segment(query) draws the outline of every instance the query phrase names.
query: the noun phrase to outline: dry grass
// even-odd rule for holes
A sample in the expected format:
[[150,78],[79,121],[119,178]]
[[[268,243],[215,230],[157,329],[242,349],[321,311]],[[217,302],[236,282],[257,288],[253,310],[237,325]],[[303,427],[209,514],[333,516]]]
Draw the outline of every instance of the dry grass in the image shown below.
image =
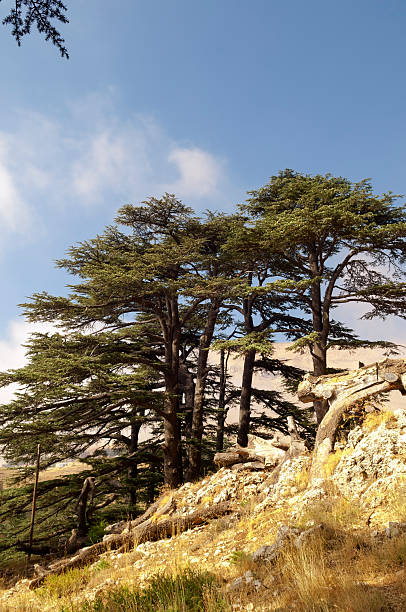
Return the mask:
[[[73,461],[65,466],[57,467],[53,467],[39,472],[39,481],[41,482],[58,478],[64,476],[84,472],[92,467],[79,461]],[[13,480],[17,475],[18,471],[16,468],[0,468],[0,483],[2,483],[3,488],[7,488],[12,485],[14,487]]]
[[[352,501],[346,500],[331,485],[329,495],[307,507],[298,518],[292,519],[289,499],[282,506],[256,511],[259,499],[254,496],[238,505],[238,515],[219,518],[209,524],[181,534],[174,533],[172,538],[154,543],[135,545],[124,553],[110,552],[91,567],[47,581],[42,588],[35,591],[15,593],[4,610],[27,612],[73,610],[93,592],[107,592],[122,586],[148,588],[152,576],[164,569],[167,576],[177,576],[191,569],[196,572],[210,572],[215,576],[216,585],[204,590],[201,610],[217,612],[216,604],[221,594],[221,601],[230,602],[224,610],[256,611],[351,612],[385,612],[406,610],[406,536],[401,534],[391,539],[373,538],[366,524],[365,510]],[[253,563],[251,554],[261,546],[274,543],[278,528],[282,523],[304,528],[309,522],[326,524],[325,535],[318,533],[299,548],[292,546],[284,549],[279,559],[273,565]],[[247,585],[237,592],[227,592],[226,585],[249,570],[264,586],[257,591],[251,586]],[[406,490],[395,507],[390,501],[394,521],[406,515]]]
[[343,456],[347,456],[352,453],[352,449],[345,448],[347,449],[338,449],[334,452],[330,453],[325,462],[324,466],[324,472],[326,477],[330,477],[334,472]]
[[397,419],[396,418],[392,410],[379,410],[367,414],[362,424],[362,429],[366,432],[370,432],[379,427],[383,423],[389,424]]

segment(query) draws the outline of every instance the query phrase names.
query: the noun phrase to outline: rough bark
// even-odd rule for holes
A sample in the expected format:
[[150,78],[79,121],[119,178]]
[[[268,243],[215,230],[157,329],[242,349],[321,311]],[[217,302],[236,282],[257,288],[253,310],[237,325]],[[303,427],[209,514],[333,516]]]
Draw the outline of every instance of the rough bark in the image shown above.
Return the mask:
[[87,477],[84,482],[82,488],[76,507],[78,514],[78,518],[77,533],[79,537],[87,535],[88,528],[87,519],[87,505],[89,501],[90,506],[93,501],[95,486],[95,477]]
[[248,438],[250,423],[250,409],[252,390],[252,383],[254,366],[256,353],[255,349],[251,349],[245,354],[244,362],[240,400],[239,421],[237,440],[238,444],[242,447],[246,447],[248,443]]
[[355,402],[366,399],[383,392],[388,392],[392,390],[398,390],[404,393],[406,381],[406,359],[388,359],[387,360],[351,371],[347,371],[337,375],[315,376],[307,374],[298,388],[298,397],[303,402],[313,402],[317,400],[329,401],[329,409],[318,428],[313,456],[311,474],[313,478],[323,476],[325,462],[329,454],[333,451],[338,428],[341,422],[343,415]]
[[164,424],[164,444],[163,448],[164,454],[164,480],[165,484],[172,488],[176,488],[181,483],[179,453],[180,451],[180,435],[179,424],[177,414],[172,411],[165,413]]
[[[141,419],[137,419],[137,412],[136,408],[133,408],[132,413],[132,419],[130,437],[129,453],[134,456],[138,448],[138,442],[139,434],[141,426]],[[137,494],[134,482],[138,474],[138,466],[135,458],[132,463],[128,468],[128,477],[130,481],[130,491],[129,495],[131,508],[135,510],[137,501]],[[142,414],[144,414],[146,410],[142,410]]]
[[62,573],[69,569],[83,566],[91,562],[107,550],[111,550],[148,541],[154,541],[167,538],[206,523],[214,519],[232,512],[231,502],[224,502],[196,511],[188,516],[182,517],[175,517],[160,521],[154,521],[148,520],[138,526],[129,533],[111,535],[104,541],[83,549],[76,555],[68,559],[62,559],[50,565],[47,569],[39,568],[40,575],[30,582],[31,589],[39,586],[47,575]]
[[255,460],[260,461],[259,457],[253,454],[252,457],[249,453],[243,454],[236,451],[229,451],[231,452],[216,453],[214,457],[214,463],[220,466],[225,467],[229,467],[235,464],[239,463],[250,462]]
[[159,318],[164,340],[165,354],[165,370],[164,374],[165,382],[164,423],[164,443],[163,447],[164,461],[164,483],[172,488],[176,488],[182,481],[180,438],[180,428],[178,416],[179,410],[179,377],[181,328],[179,315],[178,300],[176,293],[168,292],[165,299],[165,314]]
[[[323,312],[323,307],[321,295],[321,286],[320,281],[315,280],[311,287],[311,304],[313,331],[317,332],[319,338],[313,344],[311,348],[311,354],[313,365],[313,374],[316,376],[325,375],[327,371],[327,350],[326,343],[329,331],[325,328],[328,321],[327,313]],[[320,271],[316,247],[309,252],[309,265],[313,279],[315,279],[320,276]],[[315,400],[313,403],[316,419],[318,424],[321,422],[329,407],[324,400]]]
[[213,461],[218,465],[225,467],[229,467],[237,464],[257,462],[261,463],[269,468],[273,468],[290,457],[306,452],[306,448],[303,441],[299,435],[293,417],[288,417],[288,429],[291,435],[287,436],[277,432],[271,440],[265,440],[257,436],[250,434],[248,437],[248,447],[242,447],[238,445],[226,452],[216,454]]

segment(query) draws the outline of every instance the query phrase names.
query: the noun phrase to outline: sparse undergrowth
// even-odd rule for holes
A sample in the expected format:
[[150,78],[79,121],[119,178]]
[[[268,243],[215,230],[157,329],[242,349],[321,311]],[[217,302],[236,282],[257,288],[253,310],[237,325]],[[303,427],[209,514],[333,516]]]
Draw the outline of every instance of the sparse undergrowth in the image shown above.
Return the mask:
[[[370,509],[355,499],[346,499],[332,480],[327,480],[309,496],[306,487],[308,472],[305,465],[296,477],[290,475],[295,491],[266,506],[255,482],[241,476],[241,485],[235,498],[235,513],[184,533],[174,533],[171,538],[157,542],[148,542],[132,546],[125,552],[109,551],[89,567],[46,578],[43,586],[33,591],[21,589],[6,600],[5,612],[112,612],[131,611],[205,612],[264,611],[287,612],[291,610],[301,612],[400,612],[406,609],[406,534],[399,529],[386,536],[383,527],[389,520],[402,522],[406,520],[405,484],[400,475],[392,492],[383,488],[385,499],[373,527],[369,527]],[[262,546],[274,544],[280,525],[287,525],[303,531],[315,526],[314,534],[298,543],[286,541],[274,562],[255,562],[251,554]],[[220,486],[214,475],[206,480],[206,487]],[[252,580],[241,580],[237,589],[232,586],[237,578],[243,577],[247,572]],[[374,527],[379,526],[380,534],[373,534]],[[341,452],[331,460],[333,467]],[[196,490],[202,489],[202,483],[195,483]]]
[[187,569],[174,577],[163,574],[159,574],[153,577],[148,587],[142,589],[132,588],[125,586],[109,591],[99,596],[93,602],[86,602],[79,607],[71,608],[64,608],[62,612],[179,612],[198,612],[204,610],[208,612],[227,612],[230,607],[216,577],[210,573]]

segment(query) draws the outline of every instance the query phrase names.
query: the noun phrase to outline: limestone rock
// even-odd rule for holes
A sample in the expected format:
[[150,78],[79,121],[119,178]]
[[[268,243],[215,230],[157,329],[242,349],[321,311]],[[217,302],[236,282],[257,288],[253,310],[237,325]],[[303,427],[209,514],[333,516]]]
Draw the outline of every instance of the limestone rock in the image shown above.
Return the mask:
[[255,590],[257,591],[263,586],[261,581],[255,578],[252,572],[248,570],[244,575],[237,578],[228,586],[228,590],[233,592],[243,590],[241,589],[248,590]]
[[347,444],[331,478],[333,482],[344,496],[354,499],[360,499],[363,505],[374,508],[380,505],[391,491],[402,479],[406,479],[406,454],[405,450],[406,432],[406,416],[404,411],[395,411],[391,420],[384,419],[379,426],[371,431],[363,431],[360,426],[350,432]]

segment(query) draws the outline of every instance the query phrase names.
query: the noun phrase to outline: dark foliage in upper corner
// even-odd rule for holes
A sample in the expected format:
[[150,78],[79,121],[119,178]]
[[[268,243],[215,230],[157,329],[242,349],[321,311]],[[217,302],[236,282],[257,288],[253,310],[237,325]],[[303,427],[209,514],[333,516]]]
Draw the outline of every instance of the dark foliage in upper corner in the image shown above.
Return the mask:
[[60,33],[55,27],[52,22],[56,20],[64,24],[69,22],[66,16],[67,6],[60,0],[15,0],[14,6],[6,17],[1,21],[5,25],[11,25],[12,29],[12,34],[20,47],[22,37],[30,33],[32,25],[35,25],[40,33],[45,35],[45,40],[50,40],[58,49],[62,57],[70,58],[68,52],[65,46],[65,42]]

